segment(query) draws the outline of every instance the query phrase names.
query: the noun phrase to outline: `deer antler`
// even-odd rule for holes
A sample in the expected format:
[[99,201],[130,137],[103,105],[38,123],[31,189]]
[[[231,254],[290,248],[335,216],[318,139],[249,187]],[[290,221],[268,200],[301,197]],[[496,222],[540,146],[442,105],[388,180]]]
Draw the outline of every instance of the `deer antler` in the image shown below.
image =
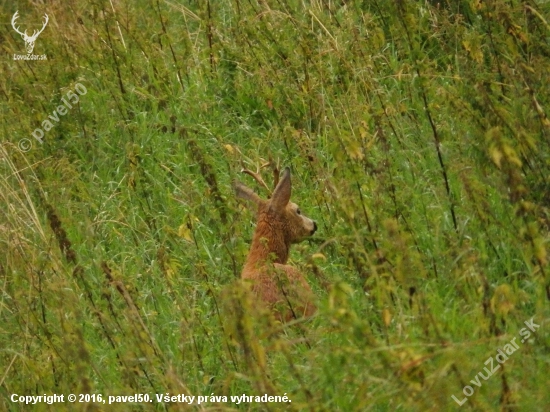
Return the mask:
[[22,33],[15,24],[16,24],[16,20],[18,19],[19,15],[18,16],[18,11],[16,11],[12,18],[11,24],[15,31],[22,36],[26,36],[26,30],[25,33]]
[[280,173],[280,162],[278,158],[276,164],[270,156],[269,164],[272,165],[273,176],[274,180],[273,186],[274,188],[277,187],[279,181]]
[[258,167],[256,172],[254,172],[248,169],[244,168],[240,172],[250,175],[252,177],[263,187],[270,193],[271,193],[271,191],[268,186],[264,181],[261,176],[260,171],[261,173],[261,169],[265,167],[265,164],[262,168],[262,166]]
[[240,164],[244,167],[240,172],[247,174],[256,180],[261,186],[267,190],[271,196],[272,191],[269,187],[265,182],[261,176],[261,170],[271,166],[273,173],[273,181],[274,179],[273,188],[275,188],[279,181],[280,171],[279,162],[275,163],[270,156],[269,161],[261,165],[257,166],[255,173],[249,169],[245,168],[243,163]]

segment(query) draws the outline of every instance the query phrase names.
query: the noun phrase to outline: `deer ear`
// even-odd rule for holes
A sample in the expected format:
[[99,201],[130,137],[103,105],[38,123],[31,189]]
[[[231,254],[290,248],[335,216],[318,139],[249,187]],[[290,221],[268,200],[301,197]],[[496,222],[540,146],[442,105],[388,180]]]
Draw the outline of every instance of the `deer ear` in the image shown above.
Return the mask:
[[278,210],[285,208],[288,203],[289,203],[291,194],[291,185],[290,168],[286,167],[274,191],[271,199],[271,203],[274,208]]
[[261,204],[262,200],[254,191],[243,184],[237,181],[235,181],[233,185],[234,187],[235,192],[237,196],[238,197],[245,200],[250,201],[256,204]]

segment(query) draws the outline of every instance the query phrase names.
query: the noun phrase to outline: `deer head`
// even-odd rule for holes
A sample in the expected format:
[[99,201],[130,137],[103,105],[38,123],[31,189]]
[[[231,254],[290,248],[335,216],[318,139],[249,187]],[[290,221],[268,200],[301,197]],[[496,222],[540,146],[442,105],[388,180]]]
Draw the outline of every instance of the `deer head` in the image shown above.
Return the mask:
[[31,36],[27,35],[27,31],[21,32],[16,25],[16,20],[19,18],[18,11],[16,11],[12,18],[12,26],[17,33],[21,35],[21,36],[25,42],[25,47],[28,54],[32,54],[35,44],[37,38],[40,34],[45,28],[49,20],[48,14],[44,14],[44,20],[42,28],[39,30],[35,30]]
[[[274,170],[276,186],[270,199],[264,200],[251,189],[239,182],[234,183],[237,196],[254,203],[258,208],[257,217],[258,221],[249,259],[264,260],[270,252],[275,254],[275,262],[284,264],[287,260],[291,244],[300,242],[316,232],[317,227],[314,221],[302,214],[298,205],[290,201],[291,191],[291,178],[290,169],[287,167],[278,180],[278,169]],[[258,174],[244,169],[243,172],[253,176],[263,187],[268,187]]]

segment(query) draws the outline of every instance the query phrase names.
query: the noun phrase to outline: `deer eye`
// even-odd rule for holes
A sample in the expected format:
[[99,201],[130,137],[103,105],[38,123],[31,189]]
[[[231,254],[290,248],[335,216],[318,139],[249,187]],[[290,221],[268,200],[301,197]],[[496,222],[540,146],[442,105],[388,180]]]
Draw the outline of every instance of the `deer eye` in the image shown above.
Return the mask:
[[301,215],[301,212],[299,208],[296,210],[296,213],[299,215]]

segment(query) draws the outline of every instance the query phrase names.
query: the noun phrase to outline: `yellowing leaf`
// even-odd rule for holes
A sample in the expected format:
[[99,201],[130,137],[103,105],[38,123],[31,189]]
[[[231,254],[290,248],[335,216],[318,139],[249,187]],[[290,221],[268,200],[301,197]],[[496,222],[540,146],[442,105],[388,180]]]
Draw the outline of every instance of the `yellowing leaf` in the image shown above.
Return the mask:
[[541,266],[547,264],[547,254],[543,239],[539,238],[535,238],[533,243],[534,251],[535,256],[539,262]]
[[187,224],[183,224],[179,226],[178,231],[178,236],[190,242],[193,242],[191,230],[188,228]]
[[515,304],[516,298],[511,288],[508,284],[502,284],[497,287],[490,302],[491,311],[496,314],[501,315],[506,315],[515,308]]
[[391,315],[390,311],[386,308],[384,308],[382,312],[382,319],[386,327],[387,327],[390,325],[391,321]]
[[481,46],[481,40],[479,36],[475,35],[470,35],[468,39],[463,40],[462,44],[465,50],[467,50],[471,58],[475,61],[479,63],[483,62],[483,52]]
[[321,259],[325,261],[327,260],[326,256],[321,253],[316,253],[311,256],[314,259]]
[[363,160],[364,156],[364,155],[360,146],[358,142],[354,141],[350,141],[347,146],[347,149],[350,157],[354,160]]
[[501,162],[503,155],[501,151],[497,148],[493,146],[489,150],[489,154],[491,158],[491,159],[500,170],[501,167]]
[[368,133],[365,127],[361,126],[359,128],[359,133],[362,139],[365,139],[367,137]]

